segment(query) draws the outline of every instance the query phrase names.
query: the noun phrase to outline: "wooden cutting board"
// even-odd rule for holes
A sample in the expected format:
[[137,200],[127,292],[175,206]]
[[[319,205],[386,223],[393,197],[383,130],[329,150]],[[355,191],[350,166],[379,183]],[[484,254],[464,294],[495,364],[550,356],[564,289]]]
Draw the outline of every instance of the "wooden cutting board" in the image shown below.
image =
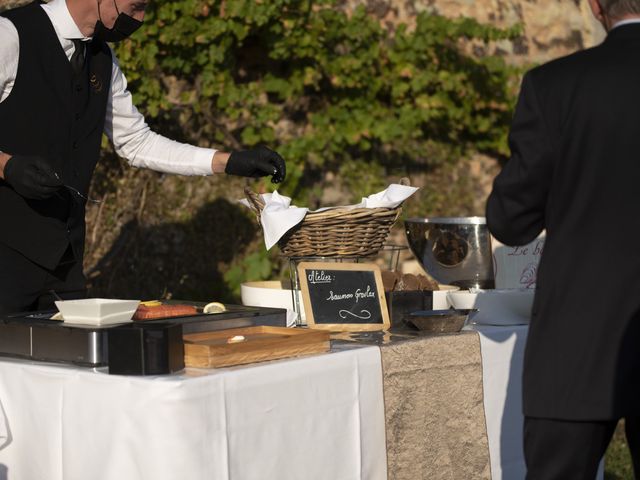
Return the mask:
[[326,331],[313,330],[302,328],[291,328],[267,326],[253,326],[218,331],[188,334],[183,336],[185,351],[185,366],[190,367],[220,367],[244,364],[309,354],[327,352],[330,348],[330,333]]

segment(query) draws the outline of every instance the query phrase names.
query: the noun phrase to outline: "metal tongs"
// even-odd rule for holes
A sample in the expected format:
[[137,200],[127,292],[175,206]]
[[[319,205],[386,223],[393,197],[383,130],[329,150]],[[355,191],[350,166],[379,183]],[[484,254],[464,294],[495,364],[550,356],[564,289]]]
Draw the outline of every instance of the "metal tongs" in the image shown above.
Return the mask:
[[[91,198],[84,195],[76,189],[66,184],[62,183],[62,186],[66,188],[80,197],[86,201],[89,202],[96,204],[101,204],[103,200],[96,200]],[[57,172],[54,172],[55,177],[59,180],[62,181]]]

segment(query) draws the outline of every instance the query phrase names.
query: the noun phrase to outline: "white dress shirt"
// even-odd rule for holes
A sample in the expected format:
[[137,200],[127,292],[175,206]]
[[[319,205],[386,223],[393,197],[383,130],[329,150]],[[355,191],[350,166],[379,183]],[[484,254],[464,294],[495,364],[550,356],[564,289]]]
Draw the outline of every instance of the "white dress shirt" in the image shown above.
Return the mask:
[[612,26],[612,30],[617,27],[630,24],[639,23],[640,23],[640,18],[632,18],[624,20],[623,20],[616,23]]
[[[211,161],[215,150],[193,146],[171,140],[152,131],[146,123],[144,117],[133,104],[131,94],[127,89],[127,81],[119,66],[115,53],[112,51],[113,64],[110,94],[108,98],[104,131],[113,144],[117,154],[126,159],[132,166],[170,173],[186,175],[212,175]],[[4,101],[10,94],[16,79],[19,57],[19,35],[13,23],[6,18],[0,17],[0,102]],[[74,51],[73,39],[91,40],[83,36],[70,14],[65,0],[53,0],[41,6],[51,20],[63,50],[70,59]],[[17,154],[22,152],[7,152]]]

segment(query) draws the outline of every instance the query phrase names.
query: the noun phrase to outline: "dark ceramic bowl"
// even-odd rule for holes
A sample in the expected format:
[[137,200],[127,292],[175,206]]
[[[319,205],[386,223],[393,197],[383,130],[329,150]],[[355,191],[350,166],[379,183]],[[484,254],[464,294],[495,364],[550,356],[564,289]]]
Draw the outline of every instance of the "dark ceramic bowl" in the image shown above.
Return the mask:
[[471,317],[478,311],[475,309],[450,309],[446,310],[428,310],[412,312],[408,316],[406,320],[409,324],[414,326],[421,331],[431,333],[455,333],[460,331]]

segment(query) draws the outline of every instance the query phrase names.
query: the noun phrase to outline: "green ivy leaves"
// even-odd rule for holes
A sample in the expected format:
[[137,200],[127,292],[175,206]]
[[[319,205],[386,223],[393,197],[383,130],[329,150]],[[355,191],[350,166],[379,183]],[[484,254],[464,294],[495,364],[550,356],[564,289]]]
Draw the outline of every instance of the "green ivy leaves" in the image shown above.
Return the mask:
[[305,171],[323,170],[358,177],[359,166],[377,165],[375,170],[431,168],[456,159],[470,150],[482,150],[503,156],[507,153],[506,138],[513,98],[511,90],[514,71],[498,57],[476,58],[466,53],[467,46],[514,38],[520,34],[518,28],[502,30],[467,19],[454,20],[421,12],[412,28],[400,24],[394,31],[385,28],[361,6],[348,13],[337,7],[337,0],[180,0],[151,3],[145,28],[116,50],[138,104],[157,130],[175,132],[177,120],[184,138],[200,144],[214,144],[230,149],[266,143],[281,152],[287,160],[291,178],[282,188],[286,194],[305,192]]

